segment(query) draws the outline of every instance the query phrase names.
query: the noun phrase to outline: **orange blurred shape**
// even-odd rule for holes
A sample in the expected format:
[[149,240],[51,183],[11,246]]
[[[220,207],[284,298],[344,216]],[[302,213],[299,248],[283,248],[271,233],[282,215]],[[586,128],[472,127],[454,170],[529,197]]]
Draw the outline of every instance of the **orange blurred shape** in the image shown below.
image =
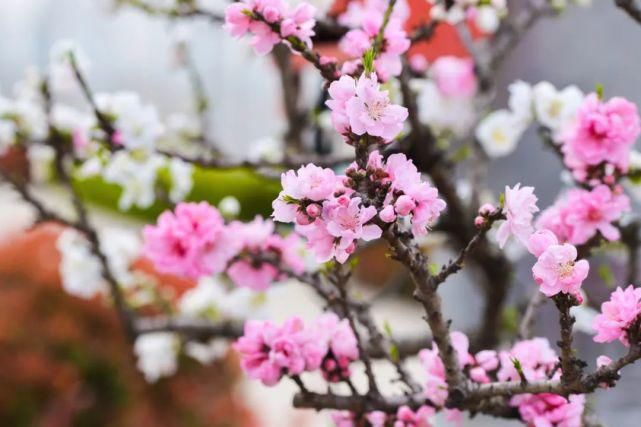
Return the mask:
[[[460,38],[455,27],[444,22],[436,26],[435,32],[429,40],[417,42],[409,50],[409,57],[418,54],[423,55],[428,61],[432,61],[441,56],[450,55],[460,57],[468,57],[469,55]],[[430,11],[431,7],[426,0],[407,0],[410,11],[406,24],[406,29],[409,35],[417,28],[430,22]],[[340,61],[349,59],[345,54],[341,52],[336,43],[321,43],[315,45],[315,50],[324,56],[335,57]],[[329,13],[330,16],[337,16],[346,10],[348,2],[360,0],[337,0],[333,5]],[[307,65],[306,60],[295,54],[293,61],[294,68],[299,69]],[[468,24],[473,38],[481,38],[485,36],[474,25]]]

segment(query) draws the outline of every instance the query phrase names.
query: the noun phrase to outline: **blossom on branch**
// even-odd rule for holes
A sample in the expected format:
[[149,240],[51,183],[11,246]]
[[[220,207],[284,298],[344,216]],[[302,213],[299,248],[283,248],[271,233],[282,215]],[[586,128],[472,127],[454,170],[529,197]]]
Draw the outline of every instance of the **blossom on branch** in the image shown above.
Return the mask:
[[633,287],[635,286],[630,284],[627,288],[623,289],[619,287],[610,295],[610,299],[602,304],[601,309],[601,313],[596,316],[593,326],[597,334],[594,338],[595,342],[603,343],[618,340],[628,347],[630,345],[628,331],[634,324],[638,327],[639,316],[641,315],[641,289]]

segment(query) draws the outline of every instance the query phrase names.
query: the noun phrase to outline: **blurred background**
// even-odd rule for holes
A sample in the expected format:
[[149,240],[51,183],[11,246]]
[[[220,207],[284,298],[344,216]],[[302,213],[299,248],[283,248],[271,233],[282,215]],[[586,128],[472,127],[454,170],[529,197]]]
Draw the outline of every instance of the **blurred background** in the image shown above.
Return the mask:
[[[16,238],[18,230],[29,222],[29,211],[3,188],[0,196],[0,425],[17,426],[301,426],[330,425],[328,419],[309,412],[289,409],[294,387],[283,383],[276,392],[241,379],[232,356],[204,368],[194,362],[183,364],[177,376],[149,386],[135,368],[135,361],[118,330],[112,311],[59,292],[55,254],[49,228],[27,238]],[[45,67],[53,42],[63,38],[73,39],[91,56],[90,81],[96,91],[133,90],[164,113],[191,112],[193,102],[187,73],[175,65],[172,46],[176,39],[189,37],[194,61],[202,75],[211,104],[208,131],[226,153],[242,155],[259,139],[279,137],[285,129],[278,76],[269,57],[258,58],[244,44],[233,40],[217,25],[200,18],[176,23],[127,8],[116,9],[110,0],[0,0],[0,93],[6,94],[29,66]],[[598,82],[604,85],[606,96],[623,95],[639,105],[641,101],[639,47],[641,28],[607,0],[596,0],[590,8],[568,8],[561,18],[540,21],[511,55],[501,71],[497,107],[506,105],[506,85],[517,79],[533,83],[546,79],[560,88],[572,83],[589,93]],[[494,161],[489,175],[494,192],[499,193],[504,185],[519,182],[536,187],[541,207],[553,201],[559,190],[560,163],[552,152],[544,150],[532,130],[523,138],[514,154]],[[606,425],[636,427],[641,416],[638,382],[641,378],[641,367],[627,367],[624,379],[614,391],[597,393],[593,404]],[[458,330],[474,325],[480,309],[469,275],[462,274],[444,289],[447,310]],[[385,298],[377,303],[377,319],[391,322],[396,332],[410,334],[421,322],[419,309],[408,300]],[[286,285],[283,299],[270,309],[277,319],[304,312],[307,317],[319,311],[312,295],[299,287]],[[521,264],[511,301],[518,301],[531,292],[528,262]],[[140,224],[106,209],[95,211],[98,223],[137,228]],[[537,331],[553,340],[554,313],[546,307]],[[312,104],[320,81],[313,72],[304,74],[307,104]],[[596,354],[589,335],[578,336],[577,350],[593,363]],[[66,201],[53,189],[41,189],[48,201],[64,210]],[[492,420],[475,420],[469,425],[499,425]],[[436,253],[436,262],[446,260],[448,253]],[[613,272],[618,274],[616,253]],[[611,348],[610,356],[621,349]]]

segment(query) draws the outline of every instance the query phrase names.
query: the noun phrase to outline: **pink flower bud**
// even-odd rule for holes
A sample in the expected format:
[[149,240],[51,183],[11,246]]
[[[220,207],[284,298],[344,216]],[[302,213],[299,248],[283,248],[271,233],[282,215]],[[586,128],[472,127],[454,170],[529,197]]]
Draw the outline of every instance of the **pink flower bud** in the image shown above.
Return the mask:
[[486,220],[484,217],[479,215],[475,218],[474,223],[475,227],[480,228],[485,224]]
[[527,248],[529,252],[538,258],[549,246],[558,244],[558,240],[555,234],[548,230],[539,230],[533,233],[530,237],[527,244]]
[[396,215],[394,211],[394,207],[391,205],[387,205],[379,214],[379,216],[381,220],[388,223],[392,222],[396,219]]
[[123,140],[122,133],[118,130],[117,130],[112,134],[111,139],[112,143],[116,144],[117,145],[121,145],[123,144]]
[[321,209],[319,205],[317,204],[311,204],[307,206],[306,211],[307,215],[312,218],[317,218],[321,213]]
[[480,207],[478,212],[480,216],[481,215],[488,215],[495,211],[496,209],[496,207],[490,203],[485,203]]
[[397,200],[395,204],[395,209],[398,214],[402,216],[408,215],[415,207],[416,205],[414,201],[411,197],[406,195],[401,195]]
[[297,224],[302,225],[307,225],[311,224],[312,221],[306,213],[298,211],[296,215],[296,220]]

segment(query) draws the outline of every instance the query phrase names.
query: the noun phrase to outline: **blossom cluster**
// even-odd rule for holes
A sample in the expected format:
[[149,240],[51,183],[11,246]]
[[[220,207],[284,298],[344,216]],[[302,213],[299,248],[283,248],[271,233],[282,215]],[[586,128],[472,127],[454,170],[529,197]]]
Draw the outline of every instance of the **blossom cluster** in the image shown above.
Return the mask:
[[625,289],[618,288],[610,295],[610,299],[602,304],[601,309],[601,313],[596,316],[593,326],[597,334],[594,338],[594,341],[602,343],[618,340],[628,347],[629,343],[628,331],[635,325],[638,329],[638,324],[641,313],[641,289],[635,288],[632,284]]
[[315,34],[314,30],[315,22],[314,16],[315,8],[307,2],[300,2],[294,9],[290,10],[282,0],[245,0],[233,3],[225,9],[225,28],[234,37],[239,38],[250,32],[252,36],[251,45],[257,54],[264,55],[270,52],[276,44],[282,41],[287,41],[289,37],[294,37],[309,48],[313,47],[311,37]]
[[279,268],[286,268],[300,274],[306,266],[297,251],[298,243],[296,234],[286,238],[274,233],[274,224],[259,217],[249,223],[242,223],[237,221],[227,224],[218,210],[205,202],[178,204],[173,212],[167,211],[160,215],[156,225],[149,225],[144,228],[144,255],[151,260],[159,271],[195,278],[226,272],[236,285],[257,290],[264,290],[273,282],[285,276]]
[[312,372],[320,369],[325,379],[331,382],[336,382],[349,378],[351,362],[358,360],[359,354],[356,337],[347,320],[338,318],[334,313],[325,313],[314,320],[311,324],[307,325],[298,317],[289,318],[280,326],[268,321],[249,320],[245,324],[244,335],[233,345],[241,358],[241,366],[250,378],[259,380],[269,386],[275,385],[285,375],[298,375],[304,372]]
[[488,33],[494,33],[498,28],[500,24],[500,20],[507,15],[507,0],[501,0],[484,1],[478,0],[456,0],[448,7],[445,2],[438,0],[428,0],[432,5],[430,12],[433,19],[441,21],[445,21],[451,24],[457,24],[468,21],[472,22],[482,31]]
[[[296,224],[296,230],[307,239],[309,247],[320,263],[334,258],[343,264],[354,251],[359,239],[367,241],[379,238],[382,233],[382,223],[391,223],[400,218],[408,218],[414,235],[424,235],[445,208],[445,202],[438,197],[438,190],[424,181],[413,163],[402,154],[395,154],[385,160],[377,150],[370,154],[365,170],[360,169],[354,162],[347,170],[347,176],[338,176],[331,170],[310,164],[302,167],[296,172],[291,170],[283,174],[281,178],[283,189],[273,204],[274,211],[273,216],[276,221]],[[353,190],[361,181],[375,189],[380,211],[372,204],[366,204]]]
[[[357,59],[344,63],[342,71],[346,73],[353,73],[361,63],[361,58],[373,45],[383,23],[385,11],[378,8],[370,2],[364,5],[359,28],[348,31],[339,43],[340,48],[351,57]],[[400,75],[402,68],[401,56],[410,48],[410,41],[403,27],[404,21],[392,13],[383,33],[383,38],[380,49],[373,65],[379,78],[384,82],[393,77]]]
[[356,80],[350,76],[342,76],[339,80],[332,82],[328,90],[331,98],[326,103],[331,111],[331,116],[334,127],[339,133],[346,136],[347,140],[351,142],[350,133],[360,137],[366,134],[371,136],[380,138],[382,143],[389,143],[403,130],[403,124],[408,115],[408,110],[404,107],[391,103],[388,91],[381,90],[376,76],[373,72],[370,76],[362,75]]

